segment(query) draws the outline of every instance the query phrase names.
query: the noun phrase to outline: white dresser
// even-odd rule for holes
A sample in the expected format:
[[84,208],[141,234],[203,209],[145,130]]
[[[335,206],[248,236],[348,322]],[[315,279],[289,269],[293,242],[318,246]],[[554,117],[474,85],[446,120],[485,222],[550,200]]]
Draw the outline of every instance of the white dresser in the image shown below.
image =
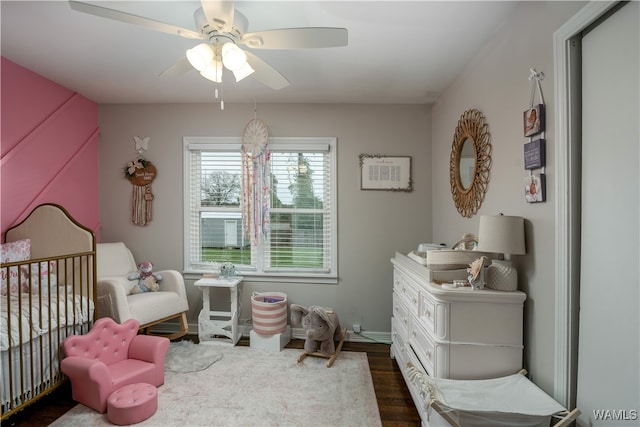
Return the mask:
[[486,379],[513,374],[522,368],[523,338],[523,304],[527,296],[521,291],[508,292],[491,290],[473,290],[469,287],[448,289],[431,282],[431,271],[403,254],[397,253],[391,261],[394,267],[392,337],[391,355],[396,359],[425,425],[428,425],[423,409],[424,399],[417,390],[407,379],[407,362],[411,362],[419,369],[434,377],[457,379]]

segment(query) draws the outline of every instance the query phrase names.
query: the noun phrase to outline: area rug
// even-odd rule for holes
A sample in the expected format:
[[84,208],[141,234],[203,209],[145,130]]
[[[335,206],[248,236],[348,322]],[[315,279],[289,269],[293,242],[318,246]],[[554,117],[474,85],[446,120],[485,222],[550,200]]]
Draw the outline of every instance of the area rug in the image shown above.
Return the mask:
[[191,341],[180,341],[171,343],[165,359],[165,371],[188,373],[200,371],[206,369],[216,362],[222,359],[222,354],[217,348],[217,346],[203,345],[196,344]]
[[[136,425],[145,426],[381,426],[381,422],[366,353],[342,351],[331,368],[326,367],[327,358],[308,357],[298,364],[296,359],[302,350],[288,349],[278,352],[252,348],[215,345],[214,347],[223,358],[204,370],[188,373],[166,371],[165,384],[158,388],[158,409],[154,416]],[[50,425],[61,427],[110,426],[107,416],[79,404]]]

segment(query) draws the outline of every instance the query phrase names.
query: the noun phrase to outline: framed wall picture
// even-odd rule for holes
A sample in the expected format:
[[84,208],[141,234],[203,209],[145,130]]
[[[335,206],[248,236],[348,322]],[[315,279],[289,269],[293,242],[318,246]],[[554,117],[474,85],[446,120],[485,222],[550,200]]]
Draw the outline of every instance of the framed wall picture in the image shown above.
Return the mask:
[[524,133],[525,137],[536,135],[540,133],[545,131],[545,108],[544,104],[538,104],[527,110],[523,113]]
[[525,200],[529,203],[546,202],[546,185],[545,174],[532,174],[524,178],[524,186]]
[[411,168],[411,157],[407,156],[395,156],[374,155],[360,154],[361,180],[361,190],[376,190],[399,191],[404,191],[408,192],[412,191]]
[[524,165],[525,169],[529,170],[541,168],[545,166],[546,157],[545,152],[545,139],[538,139],[524,144]]

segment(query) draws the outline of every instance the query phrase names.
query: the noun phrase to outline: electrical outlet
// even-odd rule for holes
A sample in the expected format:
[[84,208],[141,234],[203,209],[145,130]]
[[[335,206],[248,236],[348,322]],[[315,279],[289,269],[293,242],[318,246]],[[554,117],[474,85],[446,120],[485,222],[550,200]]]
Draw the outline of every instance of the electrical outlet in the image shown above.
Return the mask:
[[353,332],[357,334],[358,334],[362,331],[361,330],[360,324],[353,324]]

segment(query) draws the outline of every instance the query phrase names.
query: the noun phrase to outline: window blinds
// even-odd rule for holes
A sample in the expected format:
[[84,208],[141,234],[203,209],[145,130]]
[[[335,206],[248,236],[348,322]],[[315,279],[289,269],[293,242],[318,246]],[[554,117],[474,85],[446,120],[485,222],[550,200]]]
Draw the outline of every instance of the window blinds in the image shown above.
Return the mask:
[[185,189],[188,206],[185,210],[185,250],[185,269],[194,271],[207,270],[222,262],[233,262],[239,269],[260,274],[306,274],[335,275],[335,169],[335,154],[330,143],[297,139],[282,139],[270,142],[269,171],[270,227],[266,236],[253,244],[242,231],[242,215],[240,207],[241,185],[241,160],[240,145],[221,138],[185,138]]

